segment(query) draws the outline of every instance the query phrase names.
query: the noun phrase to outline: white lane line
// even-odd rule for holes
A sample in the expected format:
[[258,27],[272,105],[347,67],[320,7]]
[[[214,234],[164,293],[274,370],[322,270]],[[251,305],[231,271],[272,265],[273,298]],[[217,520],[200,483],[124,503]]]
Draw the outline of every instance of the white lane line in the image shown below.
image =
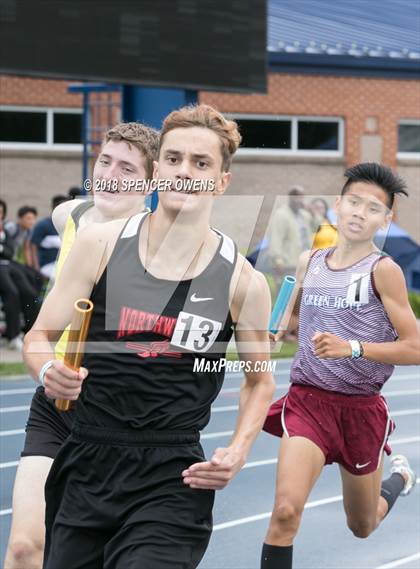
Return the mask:
[[[256,467],[268,465],[276,464],[278,459],[276,458],[260,460],[258,461],[247,462],[243,467],[243,469]],[[417,442],[420,442],[420,436],[415,437],[403,438],[393,440],[390,438],[390,443],[393,445],[405,444],[409,444]]]
[[230,393],[236,393],[240,391],[240,388],[238,387],[234,387],[236,388],[230,388],[222,389],[219,394],[220,395],[222,395]]
[[0,436],[11,436],[23,434],[25,433],[25,429],[16,429],[14,430],[0,431]]
[[[0,396],[4,396],[26,394],[31,394],[35,393],[36,385],[32,388],[28,388],[6,389],[0,390]],[[420,379],[420,374],[405,374],[393,377],[389,380],[390,382],[407,380],[414,379]],[[240,387],[233,387],[231,388],[223,388],[220,393],[222,394],[235,393],[240,391]],[[276,387],[277,389],[286,388],[288,384],[282,385],[277,384]],[[239,379],[239,373],[237,377]]]
[[15,406],[13,407],[1,407],[0,409],[0,413],[8,413],[17,412],[28,411],[30,407],[28,406]]
[[[220,437],[228,436],[232,435],[234,431],[233,430],[231,431],[226,431],[211,433],[206,433],[202,435],[201,436],[201,440],[206,439],[212,439]],[[16,429],[14,430],[0,431],[0,437],[9,436],[13,436],[23,434],[25,433],[25,429]]]
[[[212,408],[211,413],[216,413],[236,411],[240,408],[238,405],[232,405],[228,406],[217,406]],[[420,413],[420,408],[415,409],[410,409],[392,412],[391,413],[391,417],[414,415]]]
[[405,390],[385,391],[381,394],[388,398],[391,397],[395,397],[407,395],[416,395],[420,394],[420,390],[419,389],[415,389],[411,390]]
[[[220,437],[230,436],[234,433],[233,429],[232,431],[225,431],[210,433],[206,433],[200,436],[201,440],[206,439],[212,439]],[[398,439],[394,439],[390,438],[390,444],[404,444],[416,442],[420,442],[420,436],[413,436],[415,437],[410,437]]]
[[[218,524],[213,527],[213,531],[218,531],[229,528],[269,518],[272,512],[271,511],[264,513],[237,519],[231,521]],[[329,504],[342,501],[342,495],[339,495],[327,498],[313,501],[309,502],[305,505],[305,509],[310,509]],[[420,478],[418,478],[416,483],[420,483]]]
[[265,513],[256,515],[238,519],[239,520],[234,520],[230,522],[221,523],[213,526],[213,531],[217,531],[243,524],[250,523],[261,520],[269,518],[271,516],[271,512],[267,512]]
[[406,416],[418,414],[420,413],[420,408],[415,408],[417,409],[408,409],[397,411],[391,412],[390,414],[392,419],[392,417]]
[[225,412],[236,411],[240,408],[239,407],[238,405],[232,405],[230,406],[217,406],[212,408],[211,411],[212,414],[215,413]]
[[[247,517],[218,524],[213,527],[213,531],[217,531],[244,524],[269,518],[271,515],[271,511],[265,513]],[[309,509],[341,501],[342,499],[342,495],[338,495],[340,496],[335,496],[310,502],[305,505],[305,509]],[[12,513],[12,509],[8,508],[10,509],[0,510],[0,516],[9,515]],[[420,478],[417,478],[417,483],[420,483]],[[420,436],[416,438],[420,440]],[[384,569],[384,566],[381,567]]]
[[387,384],[389,384],[395,381],[403,381],[407,380],[416,379],[420,380],[420,372],[416,373],[404,374],[396,375],[394,378],[393,376],[388,380]]
[[234,431],[222,431],[224,432],[206,433],[202,435],[201,434],[200,440],[207,439],[212,439],[220,437],[230,436],[232,435]]
[[414,561],[420,559],[420,552],[417,553],[410,556],[399,559],[389,563],[387,563],[377,567],[376,569],[390,569],[401,566],[412,561]]
[[34,387],[25,388],[23,387],[20,389],[0,389],[0,395],[21,395],[25,393],[34,393],[36,388],[35,384]]
[[[406,395],[413,395],[420,394],[420,389],[411,389],[407,390],[394,390],[381,392],[383,396],[390,397],[394,397]],[[240,393],[240,387],[234,387],[232,388],[227,388],[220,391],[219,395],[234,393]],[[287,390],[290,384],[276,384],[276,391],[282,389]]]
[[17,461],[12,461],[10,462],[0,463],[0,469],[15,467],[20,463]]
[[[0,407],[0,413],[5,413],[22,412],[27,411],[31,408],[28,406],[16,406],[12,407]],[[239,405],[232,405],[228,406],[216,406],[212,408],[211,413],[216,413],[236,411],[239,409]],[[393,417],[416,414],[420,412],[420,409],[409,409],[406,410],[391,412],[391,416]]]
[[[277,458],[272,458],[258,461],[248,462],[243,466],[243,469],[257,467],[266,465],[277,464]],[[420,437],[412,437],[408,438],[396,439],[393,441],[391,440],[392,444],[408,444],[420,441]],[[233,434],[233,431],[226,431],[228,432],[206,434],[202,435],[201,439],[205,438],[207,439],[216,438],[219,436],[228,436]],[[0,469],[14,467],[18,465],[18,461],[12,461],[10,462],[0,463]]]
[[[211,433],[205,433],[201,435],[200,440],[216,439],[215,438],[231,436],[235,432],[232,430],[228,431],[224,431]],[[16,430],[0,431],[0,436],[13,436],[23,434],[25,433],[25,429],[14,429]],[[391,443],[395,444],[399,444],[420,441],[420,437],[411,437],[406,439],[392,440],[391,438]]]
[[[271,517],[271,511],[265,513],[238,519],[216,525],[213,527],[213,531],[217,531],[240,525],[257,521]],[[342,495],[341,495],[323,499],[309,502],[305,505],[305,509],[309,509],[332,503],[342,501]]]
[[399,444],[409,444],[417,442],[420,442],[420,436],[413,436],[415,437],[411,437],[396,439],[392,439],[392,436],[389,440],[389,441],[392,445]]

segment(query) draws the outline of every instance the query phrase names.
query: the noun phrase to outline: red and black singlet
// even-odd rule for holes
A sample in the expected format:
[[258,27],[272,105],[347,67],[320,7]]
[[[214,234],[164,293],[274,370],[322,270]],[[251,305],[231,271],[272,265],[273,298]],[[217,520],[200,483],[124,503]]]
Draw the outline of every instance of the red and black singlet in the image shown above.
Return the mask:
[[194,371],[194,360],[204,358],[209,362],[219,362],[225,355],[227,345],[232,335],[233,325],[229,307],[229,288],[237,257],[236,246],[230,238],[218,232],[220,242],[214,257],[202,273],[193,279],[174,281],[156,278],[145,270],[139,256],[140,230],[148,214],[143,212],[129,219],[119,238],[106,268],[91,295],[94,307],[88,339],[89,350],[82,364],[89,369],[76,410],[76,420],[82,424],[114,429],[171,430],[181,431],[202,430],[209,421],[211,405],[221,388],[224,377],[224,368],[201,371]]

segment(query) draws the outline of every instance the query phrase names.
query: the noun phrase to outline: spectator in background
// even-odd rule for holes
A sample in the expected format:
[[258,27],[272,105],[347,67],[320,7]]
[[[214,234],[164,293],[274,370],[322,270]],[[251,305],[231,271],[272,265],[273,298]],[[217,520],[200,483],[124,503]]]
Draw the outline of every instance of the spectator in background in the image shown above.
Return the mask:
[[29,206],[22,206],[17,213],[17,222],[9,221],[5,223],[5,228],[11,236],[13,240],[14,252],[13,261],[10,262],[15,271],[19,271],[24,273],[30,285],[36,292],[39,297],[45,280],[41,273],[34,268],[34,264],[30,239],[32,230],[36,222],[37,216],[37,211],[35,207]]
[[0,295],[2,302],[2,307],[6,324],[6,327],[4,335],[7,339],[11,348],[22,348],[22,341],[19,336],[20,330],[20,310],[15,306],[18,299],[16,288],[11,280],[9,273],[9,266],[10,260],[13,256],[13,242],[12,238],[5,228],[4,223],[7,213],[7,204],[2,200],[0,200]]
[[276,210],[273,215],[268,232],[269,243],[268,246],[268,256],[272,266],[273,274],[278,287],[286,274],[294,275],[300,254],[305,250],[310,249],[313,235],[317,230],[320,224],[320,220],[316,214],[312,212],[306,207],[303,188],[299,186],[293,186],[288,193],[289,199],[287,205]]
[[29,248],[29,241],[30,233],[37,220],[37,212],[36,208],[29,206],[22,206],[17,213],[17,221],[15,222],[11,221],[5,222],[5,228],[11,236],[13,240],[14,250],[14,259],[20,263],[30,265],[31,263]]
[[69,199],[73,200],[74,199],[81,197],[82,197],[85,195],[81,188],[77,187],[78,186],[74,186],[70,188],[68,192]]
[[[51,216],[49,216],[38,221],[34,228],[31,236],[31,240],[34,268],[40,271],[47,279],[54,279],[55,263],[60,247],[60,238],[55,228]],[[52,198],[51,206],[52,210],[61,203],[68,200],[68,196],[57,195]]]
[[310,209],[315,217],[316,215],[321,221],[321,222],[314,236],[313,240],[312,249],[321,249],[333,247],[337,244],[337,227],[331,223],[328,217],[328,211],[329,207],[327,202],[322,198],[314,198],[310,204]]
[[25,273],[18,263],[13,262],[14,248],[12,235],[5,229],[4,222],[7,212],[7,204],[2,200],[0,200],[0,296],[3,304],[3,308],[6,324],[5,336],[8,341],[8,347],[12,349],[22,349],[21,327],[22,329],[21,315],[23,313],[25,322],[23,330],[25,331],[29,330],[33,324],[39,311],[37,293],[30,283]]

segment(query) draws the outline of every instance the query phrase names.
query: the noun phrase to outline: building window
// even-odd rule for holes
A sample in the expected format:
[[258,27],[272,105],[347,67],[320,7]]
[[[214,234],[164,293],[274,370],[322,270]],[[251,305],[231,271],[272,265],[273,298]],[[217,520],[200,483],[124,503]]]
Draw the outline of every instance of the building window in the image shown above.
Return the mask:
[[42,143],[46,141],[47,129],[47,116],[45,112],[26,112],[24,113],[16,111],[0,111],[0,134],[2,142]]
[[242,138],[241,147],[252,148],[291,149],[291,121],[277,120],[267,120],[239,119],[234,118],[238,124]]
[[0,142],[3,147],[17,148],[69,148],[80,149],[82,142],[82,111],[77,109],[62,109],[27,107],[12,107],[0,106]]
[[55,144],[59,143],[70,144],[81,144],[82,114],[78,113],[71,113],[53,112],[53,143]]
[[246,153],[253,151],[278,154],[297,154],[317,156],[343,156],[344,150],[344,122],[342,118],[336,117],[299,117],[264,115],[247,115],[231,114],[231,118],[238,123],[242,137],[241,150]]
[[420,157],[420,120],[412,121],[406,120],[399,122],[398,129],[398,155],[402,157]]
[[338,134],[339,126],[337,122],[323,122],[298,120],[298,150],[316,150],[321,151],[325,150],[338,151]]

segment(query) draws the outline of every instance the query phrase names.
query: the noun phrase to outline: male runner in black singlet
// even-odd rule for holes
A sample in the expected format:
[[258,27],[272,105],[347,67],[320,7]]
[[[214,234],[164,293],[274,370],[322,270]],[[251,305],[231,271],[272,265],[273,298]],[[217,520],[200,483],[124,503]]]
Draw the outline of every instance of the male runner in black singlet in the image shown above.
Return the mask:
[[[198,436],[210,418],[210,407],[222,385],[224,373],[219,364],[234,329],[240,354],[252,363],[269,360],[268,324],[271,300],[266,282],[238,253],[231,239],[209,228],[212,203],[228,187],[230,161],[241,140],[235,124],[210,107],[201,105],[172,112],[164,121],[158,162],[155,167],[155,178],[171,181],[170,191],[162,192],[156,213],[135,215],[126,223],[114,222],[90,228],[79,235],[59,278],[46,301],[33,329],[26,338],[25,359],[34,378],[44,369],[45,394],[53,398],[79,399],[72,434],[58,453],[46,485],[47,515],[47,540],[44,565],[46,569],[112,568],[131,569],[191,569],[197,566],[206,549],[211,531],[214,490],[223,488],[241,468],[263,422],[274,390],[273,374],[250,368],[241,391],[240,410],[234,434],[227,448],[217,448],[210,461],[205,460]],[[83,369],[77,374],[52,359],[48,341],[69,321],[74,300],[89,295],[95,304]],[[215,191],[195,193],[174,189],[177,182],[187,183],[197,178],[206,181]],[[195,363],[204,357],[212,371],[195,371]],[[31,351],[34,342],[44,344],[43,354]]]
[[[16,475],[13,493],[13,509],[11,529],[4,569],[41,569],[43,561],[45,526],[45,509],[44,486],[53,461],[59,449],[70,433],[74,417],[74,411],[62,412],[56,409],[53,401],[45,396],[43,387],[39,385],[33,397],[27,422],[25,441]],[[105,187],[108,180],[118,179],[137,182],[152,178],[153,162],[157,157],[160,133],[139,123],[119,123],[106,132],[101,149],[93,170],[93,186],[98,185],[98,192],[94,186],[93,199],[79,199],[66,201],[55,208],[52,215],[53,222],[61,238],[61,247],[57,267],[57,276],[74,242],[77,231],[94,223],[102,223],[115,219],[126,219],[144,209],[145,194],[138,192],[113,192],[99,191],[101,184]],[[68,334],[64,333],[55,347],[56,359],[63,359]]]

